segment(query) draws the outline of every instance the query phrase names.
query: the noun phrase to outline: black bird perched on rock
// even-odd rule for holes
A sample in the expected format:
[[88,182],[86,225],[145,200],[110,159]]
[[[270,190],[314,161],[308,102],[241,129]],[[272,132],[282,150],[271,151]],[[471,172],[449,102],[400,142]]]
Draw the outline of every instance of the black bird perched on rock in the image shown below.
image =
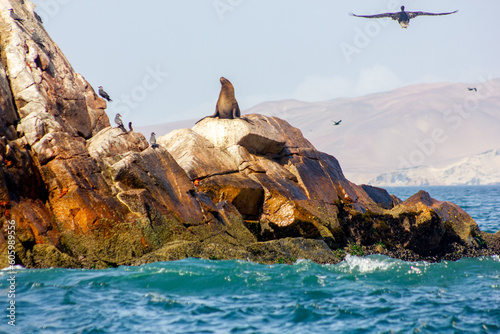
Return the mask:
[[99,86],[98,92],[100,96],[110,102],[112,102],[112,100],[108,94],[104,91],[102,86]]
[[130,133],[131,132],[133,131],[132,122],[129,122],[128,125]]
[[32,29],[30,30],[32,39],[37,43],[40,47],[45,48],[45,44],[44,46],[43,41],[40,37],[35,31],[35,29]]
[[120,128],[124,131],[127,132],[125,128],[121,119],[122,116],[118,113],[117,113],[115,117],[114,121],[118,126]]
[[158,144],[156,142],[156,137],[154,132],[151,133],[150,142],[151,146],[153,149],[158,147]]
[[469,91],[476,91],[477,93],[477,89],[475,87],[473,88],[468,88]]
[[351,13],[349,14],[356,17],[373,18],[381,18],[388,17],[399,22],[400,26],[403,28],[407,28],[409,24],[410,19],[412,19],[418,16],[430,16],[447,15],[452,14],[458,12],[458,10],[452,12],[440,13],[432,13],[417,11],[419,12],[405,12],[405,6],[401,6],[401,11],[394,13],[386,13],[371,15],[358,15]]
[[19,22],[23,22],[24,20],[19,17],[13,10],[12,8],[8,10],[10,10],[10,17],[15,20]]
[[335,121],[332,120],[334,126],[339,125],[342,121],[343,120]]
[[43,24],[43,21],[41,17],[35,12],[34,11],[34,15],[37,20],[38,21]]

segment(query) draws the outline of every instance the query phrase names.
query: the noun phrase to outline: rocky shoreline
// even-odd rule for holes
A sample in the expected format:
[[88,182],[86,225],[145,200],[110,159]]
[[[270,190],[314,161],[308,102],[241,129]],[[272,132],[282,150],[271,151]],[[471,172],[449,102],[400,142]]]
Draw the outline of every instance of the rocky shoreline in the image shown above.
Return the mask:
[[[405,260],[455,260],[462,257],[500,254],[500,235],[481,232],[472,218],[455,204],[432,199],[426,192],[420,192],[403,202],[380,188],[354,184],[346,179],[338,162],[333,156],[317,151],[300,131],[281,119],[257,114],[245,115],[250,121],[207,118],[190,129],[180,129],[157,138],[158,148],[151,148],[143,134],[112,127],[105,112],[106,104],[80,74],[76,73],[34,15],[32,3],[0,0],[1,63],[0,72],[0,220],[0,268],[8,267],[8,224],[15,220],[16,230],[15,239],[16,263],[29,268],[59,267],[74,268],[102,268],[121,265],[132,265],[194,257],[213,259],[238,259],[266,263],[291,263],[298,259],[308,259],[320,263],[339,263],[346,254],[363,255],[378,253]],[[9,16],[9,7],[23,20],[22,24]]]

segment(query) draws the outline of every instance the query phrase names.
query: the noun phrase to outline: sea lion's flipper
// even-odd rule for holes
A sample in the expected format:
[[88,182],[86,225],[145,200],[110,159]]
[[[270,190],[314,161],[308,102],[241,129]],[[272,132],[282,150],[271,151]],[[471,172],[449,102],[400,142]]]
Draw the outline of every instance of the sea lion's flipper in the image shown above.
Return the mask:
[[196,124],[200,122],[206,118],[212,118],[219,117],[219,113],[218,106],[216,106],[216,109],[213,115],[211,116],[207,116],[201,119],[194,124]]
[[238,103],[237,102],[236,100],[234,103],[235,104],[233,110],[233,119],[238,118],[240,118],[241,115]]
[[252,125],[254,125],[254,122],[251,120],[245,117],[241,117],[239,118],[247,122]]

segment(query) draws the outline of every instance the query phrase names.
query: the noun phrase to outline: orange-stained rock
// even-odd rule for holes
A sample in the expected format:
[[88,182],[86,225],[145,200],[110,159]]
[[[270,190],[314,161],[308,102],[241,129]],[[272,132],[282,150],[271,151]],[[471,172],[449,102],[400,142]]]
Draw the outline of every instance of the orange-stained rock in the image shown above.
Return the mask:
[[262,207],[264,199],[264,188],[258,183],[249,178],[238,173],[232,173],[234,174],[219,175],[213,176],[204,180],[199,183],[198,190],[206,193],[216,203],[226,200],[232,203],[243,217],[248,220],[258,220],[262,213]]
[[[214,217],[224,216],[209,198],[197,193],[191,181],[168,152],[161,148],[152,150],[142,134],[109,127],[110,123],[104,111],[106,104],[80,74],[75,73],[70,64],[33,15],[33,5],[28,1],[22,2],[0,0],[0,50],[1,54],[0,79],[0,201],[9,203],[9,207],[0,205],[0,224],[5,228],[10,218],[17,223],[16,245],[22,265],[37,267],[54,264],[89,267],[104,267],[129,261],[174,240],[197,240],[189,230],[188,226],[201,226]],[[24,20],[22,26],[10,18],[8,8],[12,8]],[[7,251],[4,231],[0,240],[0,252]],[[213,213],[203,212],[207,205],[215,208]],[[42,39],[41,43],[33,40],[32,31]],[[1,256],[0,266],[6,266],[5,257]],[[43,263],[43,255],[54,257]]]
[[[382,210],[362,189],[352,184],[345,178],[337,161],[334,157],[317,151],[302,135],[300,131],[281,119],[259,115],[245,115],[251,121],[218,119],[208,118],[199,123],[191,130],[179,130],[162,137],[162,145],[174,155],[183,169],[194,177],[203,177],[199,182],[199,190],[206,192],[215,201],[228,200],[238,208],[245,219],[259,221],[264,225],[254,230],[261,239],[304,236],[310,238],[321,238],[331,245],[338,244],[338,233],[340,226],[337,218],[338,210],[335,203],[348,197],[353,201],[356,208],[362,211],[367,209]],[[237,166],[237,168],[218,168],[220,160],[226,166]],[[202,173],[215,167],[220,173]],[[204,161],[195,167],[193,161]]]
[[155,149],[150,147],[138,154],[132,154],[123,159],[112,166],[112,176],[117,190],[120,191],[131,189],[145,189],[151,194],[155,201],[154,206],[161,206],[172,214],[186,225],[198,225],[203,219],[203,215],[199,204],[196,198],[194,186],[187,176],[167,151],[160,147]]

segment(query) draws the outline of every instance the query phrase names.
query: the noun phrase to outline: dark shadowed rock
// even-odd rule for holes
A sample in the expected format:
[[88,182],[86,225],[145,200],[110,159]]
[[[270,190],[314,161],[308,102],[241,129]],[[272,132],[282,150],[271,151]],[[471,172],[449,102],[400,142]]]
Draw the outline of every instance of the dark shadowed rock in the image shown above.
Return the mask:
[[258,220],[262,213],[262,209],[264,198],[264,189],[259,183],[252,180],[252,179],[240,174],[227,174],[214,176],[200,182],[198,189],[210,196],[211,199],[216,202],[220,201],[221,199],[230,201],[237,209],[246,220]]
[[399,204],[399,202],[395,202],[394,198],[384,189],[368,185],[361,185],[362,189],[366,192],[371,199],[380,206],[385,209],[391,209],[397,204]]

